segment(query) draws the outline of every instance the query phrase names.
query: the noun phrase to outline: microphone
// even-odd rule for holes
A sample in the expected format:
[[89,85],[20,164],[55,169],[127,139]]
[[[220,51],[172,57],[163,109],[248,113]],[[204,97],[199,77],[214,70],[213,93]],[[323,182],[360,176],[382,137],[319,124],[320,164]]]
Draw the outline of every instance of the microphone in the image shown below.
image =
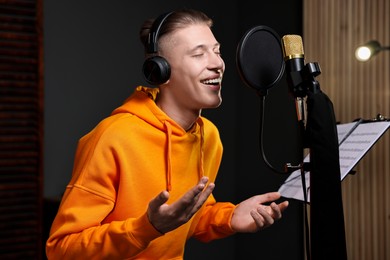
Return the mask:
[[295,98],[296,102],[296,106],[298,121],[305,121],[304,118],[305,104],[302,99],[306,96],[306,92],[304,88],[303,83],[302,72],[305,66],[304,63],[304,56],[303,45],[301,36],[297,35],[286,35],[282,37],[282,46],[283,54],[285,62],[285,66],[287,74],[287,79],[289,87],[291,92]]
[[303,45],[301,36],[297,35],[286,35],[282,37],[282,45],[284,58],[286,62],[286,68],[290,71],[300,71],[304,66],[304,56]]

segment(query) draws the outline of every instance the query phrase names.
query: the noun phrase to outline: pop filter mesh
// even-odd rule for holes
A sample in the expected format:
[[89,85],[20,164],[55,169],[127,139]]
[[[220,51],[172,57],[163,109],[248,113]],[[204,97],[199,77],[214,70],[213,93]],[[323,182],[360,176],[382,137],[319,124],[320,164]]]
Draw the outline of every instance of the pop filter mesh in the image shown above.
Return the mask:
[[284,64],[283,53],[280,38],[274,30],[266,26],[258,26],[249,30],[242,38],[238,46],[236,60],[239,73],[243,81],[250,87],[255,89],[261,93],[266,93],[268,89],[275,85],[281,78],[284,72]]

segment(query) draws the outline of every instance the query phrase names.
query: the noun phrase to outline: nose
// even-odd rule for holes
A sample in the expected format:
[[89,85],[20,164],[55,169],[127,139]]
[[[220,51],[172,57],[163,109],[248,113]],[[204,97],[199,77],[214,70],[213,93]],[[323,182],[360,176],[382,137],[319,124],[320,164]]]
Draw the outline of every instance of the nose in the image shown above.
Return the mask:
[[221,70],[223,72],[225,68],[225,64],[223,59],[222,58],[220,54],[214,53],[212,56],[210,63],[211,70],[212,69]]

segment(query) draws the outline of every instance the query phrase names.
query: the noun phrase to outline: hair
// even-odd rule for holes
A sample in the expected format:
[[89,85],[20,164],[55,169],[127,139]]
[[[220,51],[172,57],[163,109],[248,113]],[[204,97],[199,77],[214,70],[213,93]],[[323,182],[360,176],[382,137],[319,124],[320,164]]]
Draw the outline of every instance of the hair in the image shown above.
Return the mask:
[[[198,10],[190,9],[184,8],[186,9],[182,9],[174,11],[169,15],[163,23],[160,29],[157,41],[158,43],[162,36],[170,34],[176,30],[184,28],[190,25],[197,24],[206,24],[210,29],[213,25],[213,20],[204,13]],[[146,19],[142,25],[139,32],[139,36],[140,40],[144,47],[145,55],[148,56],[147,49],[148,33],[149,35],[150,30],[155,19]],[[160,46],[160,44],[157,45]]]

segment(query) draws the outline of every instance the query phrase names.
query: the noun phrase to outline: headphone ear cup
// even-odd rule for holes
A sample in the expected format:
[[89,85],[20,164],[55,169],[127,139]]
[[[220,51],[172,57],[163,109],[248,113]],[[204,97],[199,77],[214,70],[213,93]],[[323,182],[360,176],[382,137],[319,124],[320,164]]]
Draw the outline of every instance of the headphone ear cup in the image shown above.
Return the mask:
[[152,85],[159,85],[163,84],[169,80],[171,72],[170,66],[167,60],[164,58],[160,56],[154,56],[145,60],[145,61],[142,68],[143,74],[147,82]]

